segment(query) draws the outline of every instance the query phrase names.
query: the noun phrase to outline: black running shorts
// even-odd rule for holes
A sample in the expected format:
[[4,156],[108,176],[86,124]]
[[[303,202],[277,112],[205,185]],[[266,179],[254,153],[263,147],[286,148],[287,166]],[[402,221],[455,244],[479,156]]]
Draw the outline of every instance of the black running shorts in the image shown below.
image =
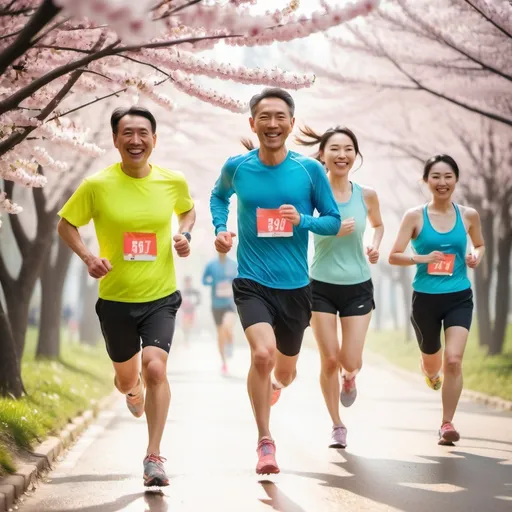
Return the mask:
[[212,312],[216,326],[218,326],[222,325],[224,318],[225,315],[230,312],[234,312],[234,308],[231,306],[227,306],[229,307],[217,308],[212,308]]
[[111,301],[99,298],[96,304],[96,311],[100,321],[101,328],[106,344],[107,351],[112,361],[119,363],[127,361],[140,351],[142,342],[142,348],[155,345],[169,353],[174,333],[176,314],[182,302],[180,291],[176,291],[169,296],[153,301],[141,303],[131,303]]
[[311,282],[313,301],[313,311],[318,312],[330,313],[335,315],[339,313],[339,317],[362,316],[368,314],[375,308],[373,284],[371,280],[353,285],[339,285],[313,280]]
[[300,351],[304,333],[310,322],[312,301],[310,285],[297,289],[275,289],[264,286],[252,280],[237,277],[233,282],[234,298],[242,326],[244,330],[257,323],[269,323],[273,328],[276,336],[277,350],[287,356],[296,356]]
[[441,328],[445,330],[450,327],[459,326],[465,328],[469,331],[472,322],[473,304],[473,294],[471,288],[462,291],[442,294],[433,294],[413,292],[411,320],[421,352],[428,354],[435,354],[441,349]]

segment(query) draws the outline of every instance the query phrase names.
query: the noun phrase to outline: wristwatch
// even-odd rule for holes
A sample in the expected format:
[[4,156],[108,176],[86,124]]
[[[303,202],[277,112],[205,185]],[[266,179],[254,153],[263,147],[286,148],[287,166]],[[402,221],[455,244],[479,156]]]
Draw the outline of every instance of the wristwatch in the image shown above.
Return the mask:
[[185,237],[190,244],[191,241],[191,234],[188,232],[181,232],[182,235],[185,236]]

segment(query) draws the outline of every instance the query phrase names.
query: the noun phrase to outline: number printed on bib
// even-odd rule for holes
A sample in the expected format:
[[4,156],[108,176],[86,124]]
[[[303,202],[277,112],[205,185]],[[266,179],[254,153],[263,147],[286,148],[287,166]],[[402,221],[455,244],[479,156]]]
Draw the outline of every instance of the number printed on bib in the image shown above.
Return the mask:
[[156,260],[157,254],[156,233],[146,233],[128,232],[124,234],[124,260],[129,261],[152,261]]
[[281,217],[278,209],[269,209],[257,208],[256,214],[257,216],[257,231],[258,237],[293,237],[293,226],[290,221]]
[[230,281],[221,281],[216,284],[215,291],[215,293],[218,298],[229,298],[233,297],[233,292],[232,285]]
[[453,275],[454,266],[455,260],[455,254],[445,254],[445,257],[443,261],[434,263],[428,263],[428,274],[432,275],[449,276]]

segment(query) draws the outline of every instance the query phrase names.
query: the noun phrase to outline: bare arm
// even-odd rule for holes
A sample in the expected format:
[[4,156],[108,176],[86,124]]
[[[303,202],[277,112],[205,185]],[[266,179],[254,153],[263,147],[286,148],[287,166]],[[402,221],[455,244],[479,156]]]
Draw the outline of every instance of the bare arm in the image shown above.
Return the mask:
[[196,219],[196,215],[195,206],[192,209],[179,215],[178,214],[179,226],[179,233],[186,232],[191,232],[195,224]]
[[370,224],[374,230],[372,245],[373,249],[378,251],[384,234],[384,227],[381,215],[379,201],[377,193],[373,189],[364,188],[364,197],[368,210],[368,217]]
[[480,217],[477,211],[472,208],[468,208],[466,215],[470,223],[468,233],[473,245],[473,249],[470,255],[466,259],[467,265],[471,268],[476,268],[480,263],[485,253],[485,244],[482,233]]
[[58,223],[57,229],[60,236],[67,244],[82,260],[86,265],[88,260],[94,257],[94,256],[89,250],[84,243],[77,228],[62,217]]
[[92,254],[83,241],[76,227],[71,224],[65,219],[61,218],[58,224],[57,229],[60,236],[68,245],[82,260],[86,264],[88,268],[89,275],[94,278],[98,279],[106,275],[113,268],[107,259],[98,257]]

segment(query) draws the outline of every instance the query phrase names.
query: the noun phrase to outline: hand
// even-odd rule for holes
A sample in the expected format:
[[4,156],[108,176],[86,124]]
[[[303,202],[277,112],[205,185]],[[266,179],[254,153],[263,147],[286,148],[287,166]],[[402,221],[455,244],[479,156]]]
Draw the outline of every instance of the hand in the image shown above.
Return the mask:
[[215,246],[216,250],[220,253],[227,253],[231,250],[233,243],[233,238],[237,235],[232,232],[219,232],[216,238],[215,242]]
[[104,277],[108,272],[112,270],[112,266],[108,260],[104,258],[100,258],[95,256],[92,256],[84,260],[88,268],[88,272],[90,276],[96,279]]
[[354,232],[355,228],[355,220],[352,218],[350,218],[343,221],[342,221],[340,229],[337,235],[338,237],[345,236],[349,235]]
[[369,261],[371,264],[375,264],[378,262],[380,254],[379,253],[378,249],[377,249],[372,246],[368,246],[367,249],[367,254]]
[[479,260],[476,254],[472,252],[473,253],[471,253],[467,255],[465,260],[468,267],[472,269],[474,269],[478,266],[479,262]]
[[291,222],[294,226],[298,226],[300,222],[300,215],[297,210],[293,205],[289,205],[285,204],[280,207],[279,210],[281,217]]
[[[421,256],[421,261],[418,262],[429,263],[439,263],[444,261],[445,259],[445,254],[439,251],[434,251],[430,253],[431,254]],[[417,257],[414,258],[418,261]]]
[[174,243],[174,247],[179,257],[185,257],[189,256],[190,252],[190,245],[187,239],[184,235],[180,234],[176,234],[173,238]]

